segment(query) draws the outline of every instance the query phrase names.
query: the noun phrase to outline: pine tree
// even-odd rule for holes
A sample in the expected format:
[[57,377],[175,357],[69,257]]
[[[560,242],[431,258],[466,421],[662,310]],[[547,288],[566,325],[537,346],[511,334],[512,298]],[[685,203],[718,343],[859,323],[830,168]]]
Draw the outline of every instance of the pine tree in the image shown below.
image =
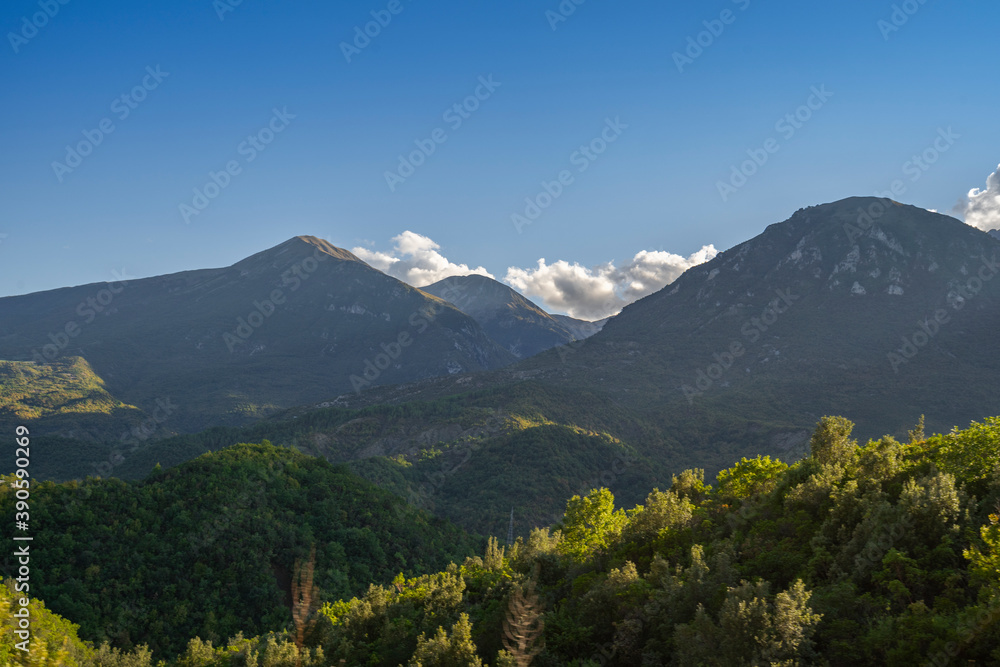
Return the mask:
[[837,417],[825,416],[820,420],[811,438],[810,445],[812,457],[817,461],[824,464],[845,463],[849,460],[857,448],[857,442],[849,439],[854,427],[854,423],[844,417]]
[[925,430],[925,415],[922,414],[913,430],[908,432],[911,444],[920,442],[926,439]]
[[483,563],[483,567],[487,570],[494,571],[503,569],[505,551],[504,547],[500,547],[496,537],[491,536],[488,540],[488,544]]
[[443,627],[439,627],[434,637],[427,639],[422,633],[418,638],[416,649],[409,663],[409,667],[482,667],[482,661],[478,658],[476,647],[471,637],[471,626],[468,615],[463,613],[453,626],[450,635],[445,631]]

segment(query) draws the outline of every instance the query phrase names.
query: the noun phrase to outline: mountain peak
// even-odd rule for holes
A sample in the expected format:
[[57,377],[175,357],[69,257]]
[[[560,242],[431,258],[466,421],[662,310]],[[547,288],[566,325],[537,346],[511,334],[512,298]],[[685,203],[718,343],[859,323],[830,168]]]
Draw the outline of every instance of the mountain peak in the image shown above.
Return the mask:
[[[800,209],[786,221],[769,226],[765,232],[691,271],[692,275],[707,274],[710,284],[703,286],[705,298],[719,286],[711,272],[767,276],[766,282],[822,289],[827,294],[843,294],[851,298],[879,294],[899,297],[906,290],[920,292],[934,288],[941,281],[958,280],[974,267],[970,266],[985,250],[981,232],[952,217],[885,198],[854,197],[831,203]],[[749,284],[740,288],[754,290]]]
[[[789,219],[768,226],[761,234],[722,253],[710,261],[690,269],[664,289],[627,307],[622,314],[652,313],[669,303],[685,302],[686,329],[682,325],[676,332],[699,330],[711,318],[750,317],[754,308],[763,308],[779,289],[792,290],[818,307],[830,309],[857,308],[903,308],[901,302],[920,310],[945,299],[995,251],[992,241],[984,237],[984,233],[952,217],[879,197],[854,197],[797,210]],[[621,330],[626,318],[618,317],[604,331],[609,335]],[[662,322],[662,313],[648,316]],[[680,314],[671,314],[680,321]]]
[[831,222],[843,224],[845,222],[868,224],[879,221],[887,222],[902,217],[920,216],[941,215],[932,211],[886,198],[870,196],[854,196],[831,202],[806,207],[798,210],[784,223],[776,223],[780,225],[805,219],[813,222]]
[[275,249],[286,247],[292,248],[297,246],[302,247],[310,252],[317,250],[327,255],[346,261],[355,261],[364,263],[362,260],[349,251],[345,249],[337,247],[325,240],[314,236],[306,235],[301,235],[295,237],[284,243],[276,247]]
[[349,251],[335,246],[324,240],[313,236],[296,236],[276,246],[250,256],[235,264],[232,268],[240,270],[242,276],[262,271],[267,271],[277,266],[290,267],[309,259],[332,258],[348,262],[354,262],[367,267],[369,265]]
[[450,302],[464,312],[478,319],[494,317],[500,313],[510,309],[520,309],[531,312],[543,318],[548,318],[548,314],[532,302],[525,298],[510,287],[491,278],[476,274],[452,276],[419,289]]
[[473,318],[484,328],[489,336],[503,345],[518,358],[528,357],[550,348],[584,338],[598,331],[601,326],[567,317],[561,319],[551,315],[508,286],[489,277],[475,274],[460,276],[453,276],[421,288],[425,292],[448,301]]

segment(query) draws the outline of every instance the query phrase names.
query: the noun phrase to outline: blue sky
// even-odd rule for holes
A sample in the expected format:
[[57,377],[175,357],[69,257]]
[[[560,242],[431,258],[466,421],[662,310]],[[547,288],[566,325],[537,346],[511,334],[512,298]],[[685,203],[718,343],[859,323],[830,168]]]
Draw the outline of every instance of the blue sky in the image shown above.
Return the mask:
[[[910,0],[911,13],[890,32],[894,2],[795,3],[749,0],[682,3],[585,1],[556,23],[559,1],[493,3],[410,0],[339,3],[248,0],[222,11],[233,0],[109,1],[7,0],[0,11],[3,135],[0,168],[0,296],[112,279],[114,269],[139,277],[227,264],[300,234],[318,235],[342,247],[390,251],[395,237],[407,230],[434,240],[444,258],[504,277],[510,267],[534,268],[540,258],[591,267],[613,261],[620,267],[642,250],[690,255],[709,243],[722,250],[747,239],[804,206],[887,190],[895,179],[905,181],[907,203],[947,211],[971,188],[982,187],[1000,160],[1000,89],[990,83],[1000,8],[993,2]],[[566,169],[573,180],[537,218],[518,232],[511,218]],[[439,128],[447,138],[392,192],[384,176]],[[767,162],[723,200],[718,184],[771,138]],[[236,173],[197,216],[180,212],[231,161]],[[71,172],[52,165],[66,162],[66,147],[97,136],[103,120],[114,127]],[[392,20],[348,60],[341,45],[373,19],[372,11]],[[956,137],[925,172],[906,164],[949,128]],[[574,153],[600,137],[609,119],[627,127],[593,161]],[[789,137],[775,122],[811,101],[814,107]],[[461,127],[445,119],[444,112],[479,90]],[[270,125],[283,128],[259,151],[244,142]],[[678,69],[675,56],[701,34],[702,52]],[[46,4],[53,16],[34,32],[26,25]],[[820,103],[810,91],[824,87],[832,96]],[[493,76],[490,93],[479,82]]]

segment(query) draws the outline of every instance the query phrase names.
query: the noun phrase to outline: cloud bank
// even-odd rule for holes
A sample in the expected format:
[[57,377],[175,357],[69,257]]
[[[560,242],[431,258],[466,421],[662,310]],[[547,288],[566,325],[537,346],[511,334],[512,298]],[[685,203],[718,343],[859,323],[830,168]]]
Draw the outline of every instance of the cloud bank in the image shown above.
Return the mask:
[[405,231],[392,239],[393,249],[388,252],[371,251],[363,247],[354,247],[351,252],[372,266],[415,287],[423,287],[451,276],[476,274],[494,278],[483,266],[472,269],[467,265],[452,263],[439,252],[440,246],[428,237],[409,231]]
[[1000,165],[997,170],[988,177],[985,189],[973,188],[968,194],[952,211],[963,218],[967,224],[985,231],[1000,229]]
[[686,270],[714,258],[719,252],[710,244],[687,258],[664,251],[641,251],[620,268],[611,263],[589,268],[562,260],[547,265],[545,258],[539,259],[537,267],[530,269],[510,267],[503,280],[529,298],[534,297],[543,301],[547,309],[562,311],[574,317],[587,320],[601,319],[616,314],[625,306],[659,290],[677,278]]
[[[559,310],[579,319],[597,320],[616,314],[625,306],[661,289],[690,268],[713,258],[719,253],[711,244],[686,257],[663,251],[641,251],[621,267],[608,263],[589,268],[562,260],[549,264],[542,257],[534,268],[509,267],[503,281],[550,312]],[[374,267],[415,287],[422,287],[451,276],[476,274],[494,278],[484,267],[471,268],[467,265],[452,262],[439,252],[440,246],[428,237],[410,231],[406,231],[392,239],[393,249],[383,252],[361,247],[352,248],[353,253]]]

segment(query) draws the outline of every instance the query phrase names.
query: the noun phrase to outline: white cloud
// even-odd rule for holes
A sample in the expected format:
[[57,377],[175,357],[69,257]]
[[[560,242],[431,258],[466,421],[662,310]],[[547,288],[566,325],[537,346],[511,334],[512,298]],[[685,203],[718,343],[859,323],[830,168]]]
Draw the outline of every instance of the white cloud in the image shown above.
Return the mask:
[[966,223],[985,231],[1000,229],[1000,165],[997,170],[987,178],[987,187],[983,190],[974,187],[968,194],[952,211],[962,217]]
[[[509,267],[503,281],[547,310],[563,312],[580,319],[597,320],[616,314],[626,305],[661,289],[690,268],[710,260],[719,252],[709,244],[687,258],[664,251],[641,251],[620,268],[611,263],[589,268],[562,260],[548,265],[543,257],[535,268]],[[410,231],[406,231],[392,239],[393,247],[387,253],[356,246],[352,252],[375,268],[417,287],[422,287],[451,276],[477,274],[495,278],[482,265],[472,270],[467,264],[455,264],[439,253],[440,246],[428,237]]]
[[353,248],[351,252],[372,266],[415,287],[423,287],[451,276],[477,274],[493,278],[494,276],[481,266],[471,270],[468,265],[452,263],[439,252],[440,246],[428,237],[409,231],[405,231],[392,239],[394,245],[392,250],[388,252],[372,251],[362,247]]
[[719,252],[709,244],[687,258],[664,251],[641,251],[628,263],[619,268],[609,263],[590,268],[561,260],[549,265],[544,258],[539,260],[537,268],[529,269],[510,267],[503,280],[527,296],[539,298],[547,309],[562,311],[580,319],[595,320],[614,315],[626,305],[661,289],[681,275],[686,270],[714,258]]

